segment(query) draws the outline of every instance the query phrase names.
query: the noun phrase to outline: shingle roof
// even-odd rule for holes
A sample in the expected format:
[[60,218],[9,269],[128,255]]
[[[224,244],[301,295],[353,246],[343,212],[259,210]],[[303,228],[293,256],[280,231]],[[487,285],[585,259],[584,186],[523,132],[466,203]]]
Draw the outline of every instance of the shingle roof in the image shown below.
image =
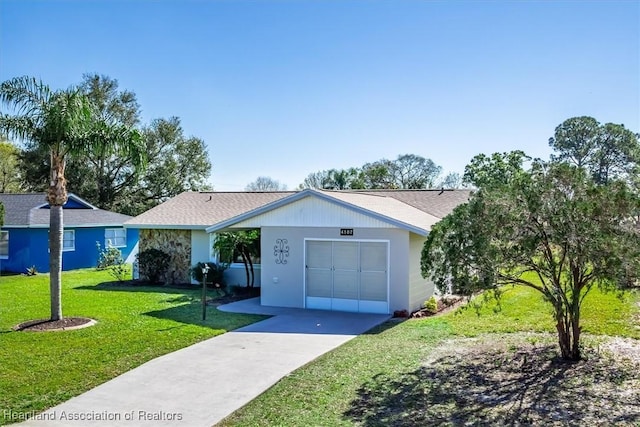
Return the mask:
[[184,192],[126,222],[128,227],[153,228],[205,228],[209,226],[232,218],[275,201],[280,200],[297,192],[291,191],[284,191],[280,192]]
[[430,213],[406,203],[388,194],[352,192],[330,191],[322,191],[320,192],[333,198],[373,213],[426,231],[430,229],[440,218],[435,216]]
[[[5,213],[4,226],[29,227],[49,227],[49,211],[44,193],[12,194],[4,193],[0,193],[0,202],[4,205]],[[64,227],[118,226],[130,219],[130,216],[95,208],[73,194],[68,194],[70,198],[87,207],[86,209],[64,209]]]
[[0,196],[0,202],[3,204],[5,213],[4,222],[5,225],[28,225],[30,210],[35,207],[47,203],[45,195],[41,193],[21,194],[12,194],[2,193]]
[[435,216],[441,219],[450,213],[457,206],[467,202],[471,194],[471,190],[457,190],[447,189],[441,190],[372,190],[354,191],[359,193],[388,196]]
[[[150,210],[126,222],[128,227],[153,228],[205,228],[244,216],[267,205],[276,202],[300,193],[293,191],[277,192],[185,192]],[[467,201],[470,194],[470,190],[377,190],[355,191],[323,191],[318,192],[343,203],[427,230],[439,219],[447,215],[456,206]]]

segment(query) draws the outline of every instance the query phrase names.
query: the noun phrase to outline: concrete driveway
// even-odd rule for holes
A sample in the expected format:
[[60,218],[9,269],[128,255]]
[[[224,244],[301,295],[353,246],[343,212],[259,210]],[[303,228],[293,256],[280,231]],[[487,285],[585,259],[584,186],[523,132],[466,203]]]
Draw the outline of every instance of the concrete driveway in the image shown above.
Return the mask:
[[388,319],[388,315],[361,314],[267,307],[260,307],[259,299],[255,298],[218,307],[222,311],[273,315],[269,319],[235,330],[152,360],[118,377],[20,424],[24,426],[169,426],[210,427],[259,395],[287,374]]

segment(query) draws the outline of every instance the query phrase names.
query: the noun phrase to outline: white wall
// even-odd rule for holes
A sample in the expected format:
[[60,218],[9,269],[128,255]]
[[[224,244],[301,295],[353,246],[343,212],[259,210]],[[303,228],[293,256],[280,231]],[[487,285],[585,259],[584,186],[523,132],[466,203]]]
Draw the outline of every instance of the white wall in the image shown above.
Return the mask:
[[393,228],[390,224],[352,209],[347,208],[316,197],[306,197],[289,204],[238,223],[233,227],[240,228],[260,228],[266,226],[331,227],[338,225],[343,228],[361,227],[370,228]]
[[[246,286],[247,282],[246,275],[246,271],[243,263],[233,263],[224,273],[224,278],[226,283],[228,287],[236,285],[241,286]],[[261,264],[254,264],[254,287],[261,287]]]
[[436,286],[430,281],[422,277],[420,264],[421,260],[421,253],[426,238],[412,233],[410,235],[410,253],[409,276],[409,284],[410,288],[409,297],[409,311],[418,309],[425,301],[433,295]]
[[[390,268],[389,272],[390,284],[390,312],[409,308],[409,232],[398,229],[383,228],[354,228],[354,236],[340,236],[340,228],[334,227],[263,227],[261,231],[262,280],[261,303],[268,306],[304,307],[304,283],[305,271],[304,246],[305,238],[310,238],[344,240],[388,240],[390,245]],[[285,257],[286,263],[277,263],[278,256],[274,252],[274,247],[277,239],[287,239],[289,248],[289,256]]]
[[[202,230],[192,230],[191,233],[191,266],[192,266],[199,262],[206,262],[210,261],[209,234]],[[198,284],[192,278],[192,284]]]

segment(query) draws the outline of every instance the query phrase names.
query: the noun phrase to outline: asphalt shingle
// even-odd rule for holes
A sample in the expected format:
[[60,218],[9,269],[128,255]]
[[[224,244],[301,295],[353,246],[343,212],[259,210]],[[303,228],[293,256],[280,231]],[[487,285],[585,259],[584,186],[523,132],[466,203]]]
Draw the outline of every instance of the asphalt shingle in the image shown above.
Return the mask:
[[[0,193],[0,202],[4,205],[5,213],[4,226],[35,227],[48,227],[49,223],[49,211],[44,193],[13,194],[5,193]],[[86,227],[103,225],[112,226],[120,226],[124,222],[132,218],[131,216],[121,214],[109,211],[88,207],[85,209],[63,209],[65,227]],[[75,197],[72,193],[68,197]],[[83,204],[80,199],[75,199]]]
[[[185,192],[126,222],[126,226],[146,228],[205,228],[226,221],[297,193],[296,191],[280,191],[278,192]],[[369,190],[331,191],[321,190],[322,193],[348,204],[400,221],[427,229],[441,218],[447,215],[456,206],[467,201],[471,190]]]

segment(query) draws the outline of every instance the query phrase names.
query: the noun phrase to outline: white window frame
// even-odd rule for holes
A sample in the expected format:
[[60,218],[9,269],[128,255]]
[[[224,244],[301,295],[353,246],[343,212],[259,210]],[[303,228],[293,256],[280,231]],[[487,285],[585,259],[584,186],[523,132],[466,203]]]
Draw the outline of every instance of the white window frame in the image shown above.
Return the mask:
[[9,245],[10,235],[9,230],[0,230],[0,240],[3,240],[1,236],[6,235],[6,239],[7,253],[5,254],[0,254],[0,259],[8,259],[9,257]]
[[[63,232],[63,236],[62,251],[65,252],[75,251],[75,241],[76,243],[75,236],[75,230],[64,230]],[[73,245],[72,247],[65,247],[64,242],[66,241],[70,241],[74,244]],[[69,233],[72,237],[72,239],[68,239],[67,236]]]
[[[105,231],[104,247],[106,248],[110,247],[119,248],[123,248],[127,246],[127,228],[106,228]],[[114,244],[114,241],[118,238],[124,238],[124,244],[118,245],[120,244]],[[112,232],[115,236],[112,238],[108,238],[107,235],[108,232]],[[117,232],[122,232],[124,236],[117,236]]]

